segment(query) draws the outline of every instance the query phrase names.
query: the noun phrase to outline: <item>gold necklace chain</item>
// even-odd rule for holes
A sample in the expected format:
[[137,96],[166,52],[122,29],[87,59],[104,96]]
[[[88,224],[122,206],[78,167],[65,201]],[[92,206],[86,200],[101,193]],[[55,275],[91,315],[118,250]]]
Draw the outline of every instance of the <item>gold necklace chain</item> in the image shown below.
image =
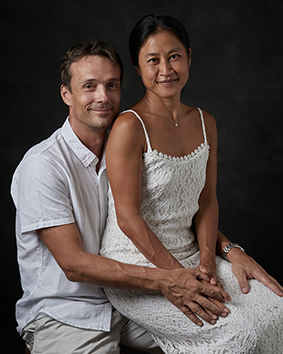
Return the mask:
[[161,115],[165,117],[173,123],[175,127],[178,127],[179,123],[179,115],[176,122],[172,120],[172,119],[160,112],[147,101],[143,98],[143,101],[146,103]]

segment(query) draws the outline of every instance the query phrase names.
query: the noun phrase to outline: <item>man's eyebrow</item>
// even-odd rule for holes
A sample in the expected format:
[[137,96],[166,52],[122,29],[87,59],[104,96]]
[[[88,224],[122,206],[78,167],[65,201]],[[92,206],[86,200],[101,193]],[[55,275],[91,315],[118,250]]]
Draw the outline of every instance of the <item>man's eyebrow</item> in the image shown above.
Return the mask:
[[81,82],[81,83],[92,82],[97,82],[97,80],[93,78],[85,78],[87,79],[83,79]]
[[[94,78],[86,78],[88,79],[84,79],[81,83],[81,84],[90,83],[94,83],[98,82],[98,80]],[[119,82],[121,81],[120,78],[114,77],[112,78],[108,78],[110,79],[105,80],[105,82]]]
[[113,81],[120,82],[121,81],[120,78],[113,77],[115,78],[111,78],[106,81],[108,82]]

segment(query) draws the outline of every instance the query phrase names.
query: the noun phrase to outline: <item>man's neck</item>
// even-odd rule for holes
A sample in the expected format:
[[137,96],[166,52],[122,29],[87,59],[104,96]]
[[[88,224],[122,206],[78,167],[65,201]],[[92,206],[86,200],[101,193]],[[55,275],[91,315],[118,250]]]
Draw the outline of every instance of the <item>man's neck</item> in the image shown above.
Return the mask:
[[84,145],[91,151],[100,159],[101,157],[106,135],[106,128],[104,129],[88,129],[84,126],[80,124],[77,124],[77,122],[69,117],[69,121],[72,129],[77,136]]
[[98,135],[94,134],[91,136],[87,136],[89,137],[83,136],[84,137],[78,136],[82,143],[99,158],[100,161],[101,159],[103,150],[105,139],[105,133],[101,135]]

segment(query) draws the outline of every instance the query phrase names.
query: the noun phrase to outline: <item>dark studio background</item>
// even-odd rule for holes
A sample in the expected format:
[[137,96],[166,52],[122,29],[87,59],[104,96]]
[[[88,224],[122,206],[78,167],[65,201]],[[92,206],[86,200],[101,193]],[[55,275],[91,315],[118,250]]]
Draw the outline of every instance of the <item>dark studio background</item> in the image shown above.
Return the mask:
[[15,331],[14,304],[21,295],[21,290],[16,257],[16,247],[14,233],[14,208],[9,192],[12,173],[28,148],[46,138],[64,122],[68,112],[59,95],[59,69],[62,56],[72,43],[98,37],[108,42],[121,54],[125,67],[121,109],[127,108],[141,97],[143,91],[141,83],[130,63],[128,48],[128,37],[133,26],[141,16],[151,13],[174,15],[185,25],[190,35],[192,50],[192,63],[189,82],[183,92],[183,102],[194,106],[198,106],[214,115],[217,121],[219,138],[218,167],[218,193],[220,209],[220,230],[231,239],[239,243],[270,273],[283,283],[282,270],[282,233],[281,228],[282,214],[283,124],[282,86],[283,70],[283,2],[279,0],[234,0],[140,1],[132,0],[52,1],[17,1],[9,0],[0,8],[1,26],[1,172],[1,245],[0,249],[1,269],[1,298],[3,327],[1,337],[6,343],[10,353],[23,353],[23,344]]

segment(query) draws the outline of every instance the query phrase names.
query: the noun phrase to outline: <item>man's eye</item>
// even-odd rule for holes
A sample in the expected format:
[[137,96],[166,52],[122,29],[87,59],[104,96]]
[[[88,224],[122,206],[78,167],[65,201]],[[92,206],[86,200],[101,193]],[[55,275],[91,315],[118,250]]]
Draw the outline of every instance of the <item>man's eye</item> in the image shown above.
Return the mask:
[[170,59],[175,59],[180,56],[177,54],[172,54],[170,57]]
[[149,62],[153,62],[153,63],[157,61],[157,58],[151,58],[147,61]]
[[118,83],[114,82],[115,83],[110,83],[109,86],[111,89],[119,89],[120,85]]

